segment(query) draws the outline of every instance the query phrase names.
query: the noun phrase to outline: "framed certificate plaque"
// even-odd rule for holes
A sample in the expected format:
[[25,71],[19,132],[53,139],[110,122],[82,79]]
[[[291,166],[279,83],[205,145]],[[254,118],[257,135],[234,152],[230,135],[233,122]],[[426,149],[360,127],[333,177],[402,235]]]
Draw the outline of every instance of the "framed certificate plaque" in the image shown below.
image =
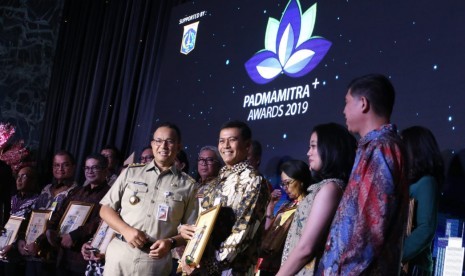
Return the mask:
[[30,244],[34,242],[39,236],[45,232],[46,228],[47,221],[49,220],[51,215],[51,211],[49,210],[33,210],[31,214],[31,216],[26,232],[25,240],[26,244]]
[[85,223],[91,212],[94,204],[83,202],[75,201],[71,201],[68,206],[60,222],[60,235],[67,234],[81,226]]
[[188,243],[186,247],[182,258],[184,259],[188,265],[192,267],[196,267],[200,262],[206,246],[208,242],[213,229],[217,218],[221,208],[221,205],[217,205],[213,207],[202,212],[199,216],[196,223],[196,230],[192,239]]
[[20,217],[11,216],[5,226],[1,229],[0,236],[0,250],[4,248],[6,246],[10,245],[15,241],[22,222],[24,218]]

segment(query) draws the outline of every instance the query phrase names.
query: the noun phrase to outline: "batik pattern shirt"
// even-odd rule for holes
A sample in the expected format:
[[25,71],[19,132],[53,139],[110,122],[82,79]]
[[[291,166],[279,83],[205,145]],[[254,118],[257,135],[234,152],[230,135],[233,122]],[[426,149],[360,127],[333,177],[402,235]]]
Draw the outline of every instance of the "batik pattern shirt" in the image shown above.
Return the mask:
[[335,215],[325,247],[325,251],[318,267],[318,275],[398,275],[407,212],[408,194],[408,189],[406,184],[405,167],[401,142],[394,125],[384,125],[379,129],[371,131],[359,141],[353,169],[345,192]]
[[[223,207],[230,207],[233,211],[235,215],[235,220],[233,225],[232,232],[221,245],[220,249],[216,253],[216,260],[206,260],[220,263],[214,266],[207,264],[207,266],[213,270],[208,271],[209,275],[221,273],[222,270],[235,275],[252,275],[258,258],[258,253],[264,229],[266,207],[269,201],[270,195],[265,179],[245,161],[237,164],[229,168],[225,166],[220,171],[217,184],[206,187],[204,199],[202,203],[203,208],[208,209],[219,204]],[[220,271],[213,271],[218,268]]]
[[62,191],[54,196],[51,190],[53,184],[49,184],[43,188],[42,192],[41,193],[37,199],[33,207],[33,209],[45,210],[49,210],[54,211],[60,208],[64,201],[68,196],[68,194],[76,188],[78,187],[77,183],[73,182],[71,186],[67,189],[63,191]]
[[32,207],[38,197],[38,194],[26,194],[22,195],[19,193],[12,197],[11,202],[11,209],[10,214],[13,216],[28,218],[29,214],[31,213]]

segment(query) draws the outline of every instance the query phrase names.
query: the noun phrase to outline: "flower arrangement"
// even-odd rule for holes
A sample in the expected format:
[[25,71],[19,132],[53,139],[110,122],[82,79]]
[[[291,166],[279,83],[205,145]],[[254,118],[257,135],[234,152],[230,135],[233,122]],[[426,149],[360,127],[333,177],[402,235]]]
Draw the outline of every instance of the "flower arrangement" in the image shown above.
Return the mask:
[[13,126],[9,123],[0,123],[0,151],[3,151],[8,141],[15,133],[15,127]]
[[6,163],[10,166],[14,174],[18,173],[20,169],[26,165],[29,165],[30,162],[24,161],[30,156],[30,152],[24,145],[24,141],[22,140],[17,141],[11,144],[8,143],[15,133],[15,127],[9,123],[0,123],[0,159]]

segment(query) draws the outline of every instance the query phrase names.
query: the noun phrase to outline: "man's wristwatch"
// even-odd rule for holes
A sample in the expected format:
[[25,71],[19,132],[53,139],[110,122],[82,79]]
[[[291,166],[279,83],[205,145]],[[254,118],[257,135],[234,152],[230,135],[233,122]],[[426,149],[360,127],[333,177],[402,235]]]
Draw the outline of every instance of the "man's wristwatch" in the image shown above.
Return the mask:
[[177,243],[176,239],[172,238],[168,238],[168,239],[171,243],[171,249],[172,249],[176,248],[177,244]]

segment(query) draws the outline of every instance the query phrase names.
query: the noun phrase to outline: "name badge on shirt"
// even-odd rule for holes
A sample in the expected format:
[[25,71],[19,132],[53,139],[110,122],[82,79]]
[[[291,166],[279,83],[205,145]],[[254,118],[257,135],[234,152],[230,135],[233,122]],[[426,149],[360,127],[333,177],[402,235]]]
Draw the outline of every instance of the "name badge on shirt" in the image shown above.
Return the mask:
[[166,221],[167,221],[168,214],[169,210],[169,206],[165,204],[159,204],[158,207],[157,216],[157,220]]
[[216,197],[214,201],[213,206],[216,206],[221,204],[221,197]]
[[53,212],[54,211],[55,211],[57,205],[57,201],[54,201],[50,207],[49,210]]

